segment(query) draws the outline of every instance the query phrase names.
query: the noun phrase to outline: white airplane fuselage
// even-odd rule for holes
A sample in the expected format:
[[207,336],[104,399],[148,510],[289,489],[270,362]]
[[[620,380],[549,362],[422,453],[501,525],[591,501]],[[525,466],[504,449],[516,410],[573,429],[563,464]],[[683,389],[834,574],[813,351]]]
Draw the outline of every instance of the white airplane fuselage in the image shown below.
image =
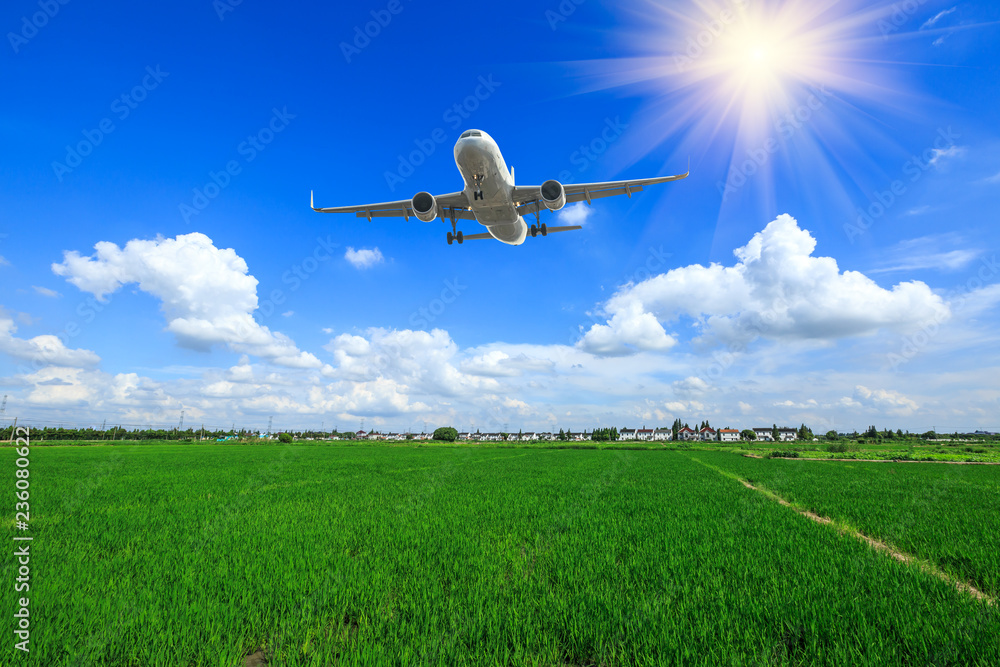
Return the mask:
[[517,212],[513,198],[514,180],[500,152],[498,145],[487,133],[476,130],[471,132],[479,136],[462,136],[455,145],[454,154],[456,164],[465,182],[465,192],[476,219],[497,240],[510,245],[520,245],[525,241],[529,227]]

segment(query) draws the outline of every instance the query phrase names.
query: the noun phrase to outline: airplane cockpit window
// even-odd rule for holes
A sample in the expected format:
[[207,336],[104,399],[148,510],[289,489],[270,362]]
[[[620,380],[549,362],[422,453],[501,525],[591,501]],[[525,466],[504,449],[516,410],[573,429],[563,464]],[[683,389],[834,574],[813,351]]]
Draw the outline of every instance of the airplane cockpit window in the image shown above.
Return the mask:
[[464,133],[463,133],[460,138],[477,137],[481,137],[482,135],[483,134],[479,131],[468,131]]

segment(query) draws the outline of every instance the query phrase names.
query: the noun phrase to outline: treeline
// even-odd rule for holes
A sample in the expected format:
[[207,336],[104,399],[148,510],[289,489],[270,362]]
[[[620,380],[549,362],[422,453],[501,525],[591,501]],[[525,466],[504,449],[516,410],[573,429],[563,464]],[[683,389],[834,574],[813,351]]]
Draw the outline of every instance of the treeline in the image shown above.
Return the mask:
[[[95,428],[30,427],[30,437],[32,441],[152,441],[217,440],[221,438],[249,439],[261,437],[258,431],[246,429],[213,430],[197,428],[179,429],[129,429],[118,426],[113,426],[103,430]],[[348,432],[287,431],[296,439],[312,438],[317,439],[336,437],[343,439],[353,439],[356,433]],[[12,440],[13,425],[0,429],[0,442]],[[280,434],[275,430],[272,437],[276,437]]]

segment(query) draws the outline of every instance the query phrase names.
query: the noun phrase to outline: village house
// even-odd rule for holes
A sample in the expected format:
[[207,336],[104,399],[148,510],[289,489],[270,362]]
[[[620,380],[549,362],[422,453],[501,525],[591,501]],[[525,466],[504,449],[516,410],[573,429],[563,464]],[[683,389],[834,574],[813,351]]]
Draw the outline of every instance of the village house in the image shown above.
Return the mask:
[[693,440],[698,438],[698,434],[692,429],[688,427],[682,427],[678,432],[677,439],[686,441]]
[[736,442],[740,440],[740,430],[724,428],[719,430],[719,440],[722,442]]
[[717,432],[710,427],[706,426],[699,431],[699,438],[703,441],[715,441],[717,438]]

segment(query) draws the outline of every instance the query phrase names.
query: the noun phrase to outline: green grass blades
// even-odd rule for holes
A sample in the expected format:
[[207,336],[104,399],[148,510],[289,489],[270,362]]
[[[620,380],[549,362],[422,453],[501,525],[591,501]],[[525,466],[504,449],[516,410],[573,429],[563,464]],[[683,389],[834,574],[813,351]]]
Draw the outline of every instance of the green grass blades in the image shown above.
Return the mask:
[[[1000,620],[997,611],[912,566],[900,563],[828,527],[816,524],[679,452],[417,448],[172,446],[43,448],[32,453],[32,663],[49,665],[243,665],[245,657],[263,648],[270,665],[792,665],[999,664]],[[17,661],[10,640],[0,651],[3,665]],[[13,582],[15,569],[8,557],[2,575]],[[3,599],[8,619],[14,611],[14,594]],[[879,478],[865,471],[858,478],[871,482]]]

